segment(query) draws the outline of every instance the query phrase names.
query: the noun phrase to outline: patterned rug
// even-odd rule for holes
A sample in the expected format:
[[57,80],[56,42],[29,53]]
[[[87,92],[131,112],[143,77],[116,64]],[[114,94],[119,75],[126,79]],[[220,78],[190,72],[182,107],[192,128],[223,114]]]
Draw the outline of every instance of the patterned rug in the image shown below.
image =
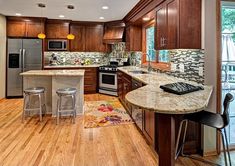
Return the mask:
[[132,120],[126,111],[118,100],[114,101],[91,101],[85,102],[85,110],[84,127],[87,128],[94,128],[101,127],[118,125],[123,124],[129,124],[134,122]]

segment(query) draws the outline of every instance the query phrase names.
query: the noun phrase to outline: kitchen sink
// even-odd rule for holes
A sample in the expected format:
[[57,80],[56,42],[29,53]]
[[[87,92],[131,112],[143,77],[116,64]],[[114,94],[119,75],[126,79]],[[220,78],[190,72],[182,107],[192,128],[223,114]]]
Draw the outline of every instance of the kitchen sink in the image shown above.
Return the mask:
[[128,72],[131,72],[129,73],[138,74],[148,74],[148,72],[147,71],[139,70],[133,70]]

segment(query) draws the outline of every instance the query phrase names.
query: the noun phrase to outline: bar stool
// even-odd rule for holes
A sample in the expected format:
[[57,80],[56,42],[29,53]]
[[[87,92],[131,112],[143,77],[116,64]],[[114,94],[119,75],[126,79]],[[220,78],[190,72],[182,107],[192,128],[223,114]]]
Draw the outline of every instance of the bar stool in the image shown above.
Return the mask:
[[[57,104],[57,114],[56,112],[57,120],[57,124],[59,124],[59,118],[61,113],[71,112],[73,115],[73,123],[75,123],[76,113],[76,97],[77,89],[75,88],[64,88],[62,89],[58,89],[56,92],[59,98],[58,97]],[[65,97],[71,97],[72,100],[72,104],[70,109],[66,109],[62,108],[62,103],[63,97],[65,100]]]
[[[200,158],[194,157],[187,155],[184,154],[183,149],[184,151],[185,138],[187,130],[188,120],[192,121],[205,125],[215,128],[221,134],[222,138],[223,148],[225,163],[226,166],[228,165],[226,152],[227,150],[229,161],[229,165],[232,166],[228,143],[227,135],[225,127],[229,125],[229,106],[230,104],[233,100],[233,95],[229,93],[227,93],[224,100],[223,104],[223,108],[224,110],[223,114],[218,114],[206,111],[202,111],[197,113],[185,115],[183,120],[181,121],[177,139],[176,146],[176,150],[175,159],[177,159],[180,152],[182,156],[190,157],[190,158],[194,159],[210,164],[216,164],[209,161]],[[182,144],[178,151],[179,142],[181,134],[182,127],[185,122],[185,125]],[[225,144],[226,141],[226,146]]]
[[[24,121],[25,117],[25,113],[30,111],[34,111],[38,110],[39,111],[40,121],[42,121],[42,114],[43,108],[44,106],[44,111],[46,111],[45,96],[45,88],[41,87],[36,87],[34,88],[29,88],[24,90],[24,101],[22,117],[22,122]],[[37,96],[38,98],[39,103],[39,107],[37,108],[30,108],[31,103],[31,99],[29,99],[33,96]]]

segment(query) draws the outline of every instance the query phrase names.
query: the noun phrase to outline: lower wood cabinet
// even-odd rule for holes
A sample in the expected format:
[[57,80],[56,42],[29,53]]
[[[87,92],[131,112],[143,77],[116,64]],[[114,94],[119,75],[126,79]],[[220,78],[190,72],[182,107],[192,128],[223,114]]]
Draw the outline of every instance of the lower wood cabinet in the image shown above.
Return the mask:
[[143,110],[143,133],[145,137],[146,138],[148,143],[154,148],[155,144],[155,112],[150,111],[146,110]]
[[[85,70],[84,83],[84,93],[86,94],[90,94],[97,93],[98,91],[98,68],[96,67],[85,67],[81,68],[64,68],[60,70],[72,70],[81,69]],[[46,68],[46,70],[58,70],[58,67],[57,69],[55,68]]]

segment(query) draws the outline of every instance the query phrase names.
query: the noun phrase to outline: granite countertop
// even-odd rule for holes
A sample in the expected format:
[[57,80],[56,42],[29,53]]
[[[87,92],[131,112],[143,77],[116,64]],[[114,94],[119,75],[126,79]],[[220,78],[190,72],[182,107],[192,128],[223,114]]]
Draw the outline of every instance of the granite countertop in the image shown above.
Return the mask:
[[162,85],[170,83],[179,82],[179,81],[189,83],[194,85],[198,85],[197,83],[188,81],[171,76],[163,73],[159,73],[153,72],[146,74],[134,74],[129,71],[136,70],[145,70],[137,67],[130,66],[128,67],[119,67],[118,69],[123,72],[129,75],[133,78],[147,84],[147,85],[140,88],[132,91],[128,93],[125,97],[127,101],[136,106],[156,112],[166,114],[184,114],[197,112],[202,110],[206,108],[209,102],[210,97],[212,93],[213,87],[211,86],[203,86],[204,90],[194,92],[183,95],[178,95],[170,93],[164,92],[161,88],[160,90],[160,85]]
[[25,72],[24,72],[19,75],[28,76],[84,76],[85,72],[85,70],[81,69],[82,70],[78,69],[80,70],[32,70]]
[[45,64],[44,69],[51,68],[86,68],[95,67],[99,67],[102,65],[98,64],[84,65],[78,65],[74,64],[76,65],[46,65]]

